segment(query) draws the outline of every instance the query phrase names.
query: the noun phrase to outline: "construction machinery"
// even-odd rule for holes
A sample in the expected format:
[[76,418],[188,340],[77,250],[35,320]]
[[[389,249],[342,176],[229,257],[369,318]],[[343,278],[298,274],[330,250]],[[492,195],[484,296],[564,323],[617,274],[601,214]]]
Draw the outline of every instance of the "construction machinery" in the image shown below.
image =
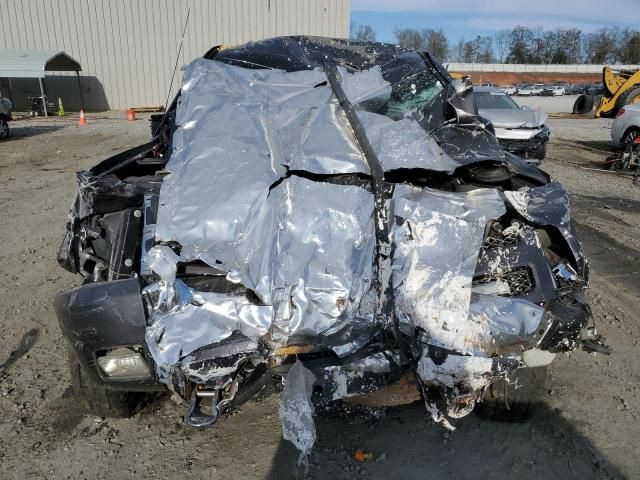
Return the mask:
[[629,104],[640,103],[640,69],[630,70],[624,69],[616,70],[606,66],[603,70],[603,84],[604,90],[601,95],[584,94],[579,96],[574,104],[573,111],[574,114],[584,114],[589,112],[595,107],[595,117],[615,117],[619,110],[625,105]]

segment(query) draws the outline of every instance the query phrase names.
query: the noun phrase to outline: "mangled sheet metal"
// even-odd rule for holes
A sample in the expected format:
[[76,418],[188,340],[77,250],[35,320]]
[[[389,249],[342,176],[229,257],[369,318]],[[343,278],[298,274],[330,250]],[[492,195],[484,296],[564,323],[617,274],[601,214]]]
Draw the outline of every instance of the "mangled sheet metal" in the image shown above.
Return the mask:
[[[229,280],[249,288],[271,309],[270,340],[279,343],[314,340],[321,336],[339,344],[354,341],[347,335],[335,335],[365,324],[373,335],[374,304],[367,301],[372,278],[374,200],[366,185],[348,185],[291,175],[291,171],[314,175],[367,173],[367,164],[322,72],[316,70],[288,73],[275,70],[250,70],[197,59],[189,68],[178,106],[172,156],[166,168],[171,174],[163,181],[155,240],[181,245],[179,262],[197,259],[226,272]],[[403,317],[427,318],[427,312],[438,305],[412,305],[416,297],[439,298],[441,292],[450,292],[444,303],[462,310],[447,321],[451,324],[468,315],[470,284],[486,221],[503,215],[505,206],[495,191],[455,194],[397,187],[394,216],[410,219],[419,236],[431,229],[427,240],[438,244],[423,252],[423,266],[438,258],[443,264],[432,272],[432,285],[416,284],[415,277],[395,266]],[[455,170],[456,164],[414,120],[394,121],[380,114],[363,111],[359,114],[385,169],[428,167],[432,170]],[[344,92],[359,104],[380,102],[379,97],[389,94],[389,84],[382,79],[379,69],[351,74],[342,69]],[[440,208],[443,213],[423,229],[423,219],[412,219],[418,209],[407,206],[412,202],[424,212]],[[407,222],[393,234],[397,248],[396,263],[403,263]],[[165,326],[161,337],[163,343],[180,343],[181,333]],[[151,268],[167,282],[166,266],[150,260]],[[211,335],[203,335],[201,347],[212,342]],[[207,311],[203,306],[189,306],[186,310]],[[460,272],[450,272],[448,265],[460,265]],[[156,321],[169,324],[171,316]]]
[[[385,396],[394,385],[415,386],[433,420],[446,427],[498,390],[489,385],[518,376],[521,368],[548,365],[554,355],[585,345],[581,336],[590,315],[585,295],[589,272],[571,221],[566,191],[545,173],[504,151],[478,114],[471,84],[451,77],[430,55],[386,44],[306,37],[281,37],[229,48],[216,47],[186,68],[181,91],[153,131],[153,141],[109,158],[78,176],[78,187],[58,260],[63,267],[84,277],[85,285],[58,295],[55,310],[76,357],[102,382],[122,391],[170,389],[184,401],[184,424],[201,429],[214,424],[222,414],[265,390],[283,388],[280,412],[284,435],[306,456],[315,442],[314,407],[334,406],[336,401],[361,396]],[[97,357],[117,358],[123,352],[149,367],[141,377],[120,382],[102,375]]]
[[[419,116],[395,120],[377,112],[388,100],[392,89],[377,67],[354,73],[338,68],[342,100],[322,68],[301,71],[253,70],[198,58],[188,67],[177,106],[173,148],[160,193],[154,246],[143,259],[158,279],[143,290],[150,314],[146,340],[161,380],[175,385],[177,372],[194,382],[208,382],[231,375],[244,359],[211,369],[193,369],[197,353],[239,332],[249,339],[251,350],[265,357],[286,345],[311,344],[332,350],[341,358],[355,353],[393,323],[404,332],[420,332],[416,340],[423,352],[417,364],[417,377],[448,392],[450,417],[467,414],[484,386],[517,366],[517,361],[499,362],[491,358],[505,347],[533,342],[545,309],[526,300],[506,298],[498,280],[475,290],[472,283],[488,225],[504,216],[509,206],[531,222],[565,221],[559,209],[553,219],[543,218],[535,192],[525,190],[504,195],[492,188],[455,192],[386,183],[384,196],[375,199],[375,172],[371,172],[371,154],[384,172],[416,169],[450,174],[477,154],[471,147],[452,156],[418,122]],[[281,413],[285,435],[308,454],[316,433],[301,427],[308,424],[311,377],[296,363],[287,376]],[[226,281],[252,294],[199,291],[175,277],[179,265],[199,260],[220,273]],[[368,142],[369,154],[344,108],[353,108]],[[452,353],[445,362],[435,363],[429,351],[435,347]],[[376,263],[381,241],[386,243],[383,262]],[[560,209],[563,200],[550,183],[554,200]],[[381,356],[379,371],[388,371],[389,359]],[[345,378],[341,366],[325,373]],[[427,404],[436,421],[443,418],[432,404]]]

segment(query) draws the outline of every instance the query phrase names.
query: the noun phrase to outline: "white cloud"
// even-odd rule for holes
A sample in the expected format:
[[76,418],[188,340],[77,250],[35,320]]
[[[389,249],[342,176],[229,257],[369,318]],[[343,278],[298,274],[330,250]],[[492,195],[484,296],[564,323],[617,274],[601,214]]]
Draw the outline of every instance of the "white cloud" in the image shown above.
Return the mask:
[[617,0],[614,7],[602,0],[529,0],[523,1],[501,0],[352,0],[352,11],[410,11],[453,14],[460,15],[473,15],[493,19],[495,15],[499,16],[503,15],[510,16],[515,15],[522,16],[521,25],[526,21],[528,25],[536,25],[541,24],[546,27],[538,18],[554,18],[557,23],[563,18],[568,21],[561,23],[565,26],[579,23],[604,25],[613,24],[640,24],[640,6],[637,0]]

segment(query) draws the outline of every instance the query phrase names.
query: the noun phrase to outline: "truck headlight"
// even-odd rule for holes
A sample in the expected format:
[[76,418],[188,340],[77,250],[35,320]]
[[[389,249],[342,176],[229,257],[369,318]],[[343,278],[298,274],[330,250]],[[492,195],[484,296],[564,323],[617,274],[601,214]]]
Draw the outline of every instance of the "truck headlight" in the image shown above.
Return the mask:
[[147,379],[151,377],[151,372],[143,356],[139,353],[129,348],[119,348],[110,351],[103,356],[97,358],[97,362],[100,368],[108,378],[121,380],[136,380]]

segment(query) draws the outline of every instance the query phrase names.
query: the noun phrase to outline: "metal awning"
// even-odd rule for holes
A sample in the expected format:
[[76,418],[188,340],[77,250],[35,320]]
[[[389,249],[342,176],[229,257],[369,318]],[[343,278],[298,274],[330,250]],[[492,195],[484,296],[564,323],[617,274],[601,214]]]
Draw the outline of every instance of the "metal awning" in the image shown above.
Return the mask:
[[45,50],[26,50],[0,49],[0,78],[44,78],[47,71],[63,71],[78,72],[82,70],[80,64],[74,59],[63,51]]
[[84,107],[84,101],[80,84],[79,72],[82,70],[80,64],[74,59],[63,51],[47,50],[34,50],[0,49],[0,78],[37,78],[39,83],[43,108],[45,116],[48,116],[43,80],[47,72],[52,71],[63,72],[67,71],[76,73],[81,101],[81,106]]

